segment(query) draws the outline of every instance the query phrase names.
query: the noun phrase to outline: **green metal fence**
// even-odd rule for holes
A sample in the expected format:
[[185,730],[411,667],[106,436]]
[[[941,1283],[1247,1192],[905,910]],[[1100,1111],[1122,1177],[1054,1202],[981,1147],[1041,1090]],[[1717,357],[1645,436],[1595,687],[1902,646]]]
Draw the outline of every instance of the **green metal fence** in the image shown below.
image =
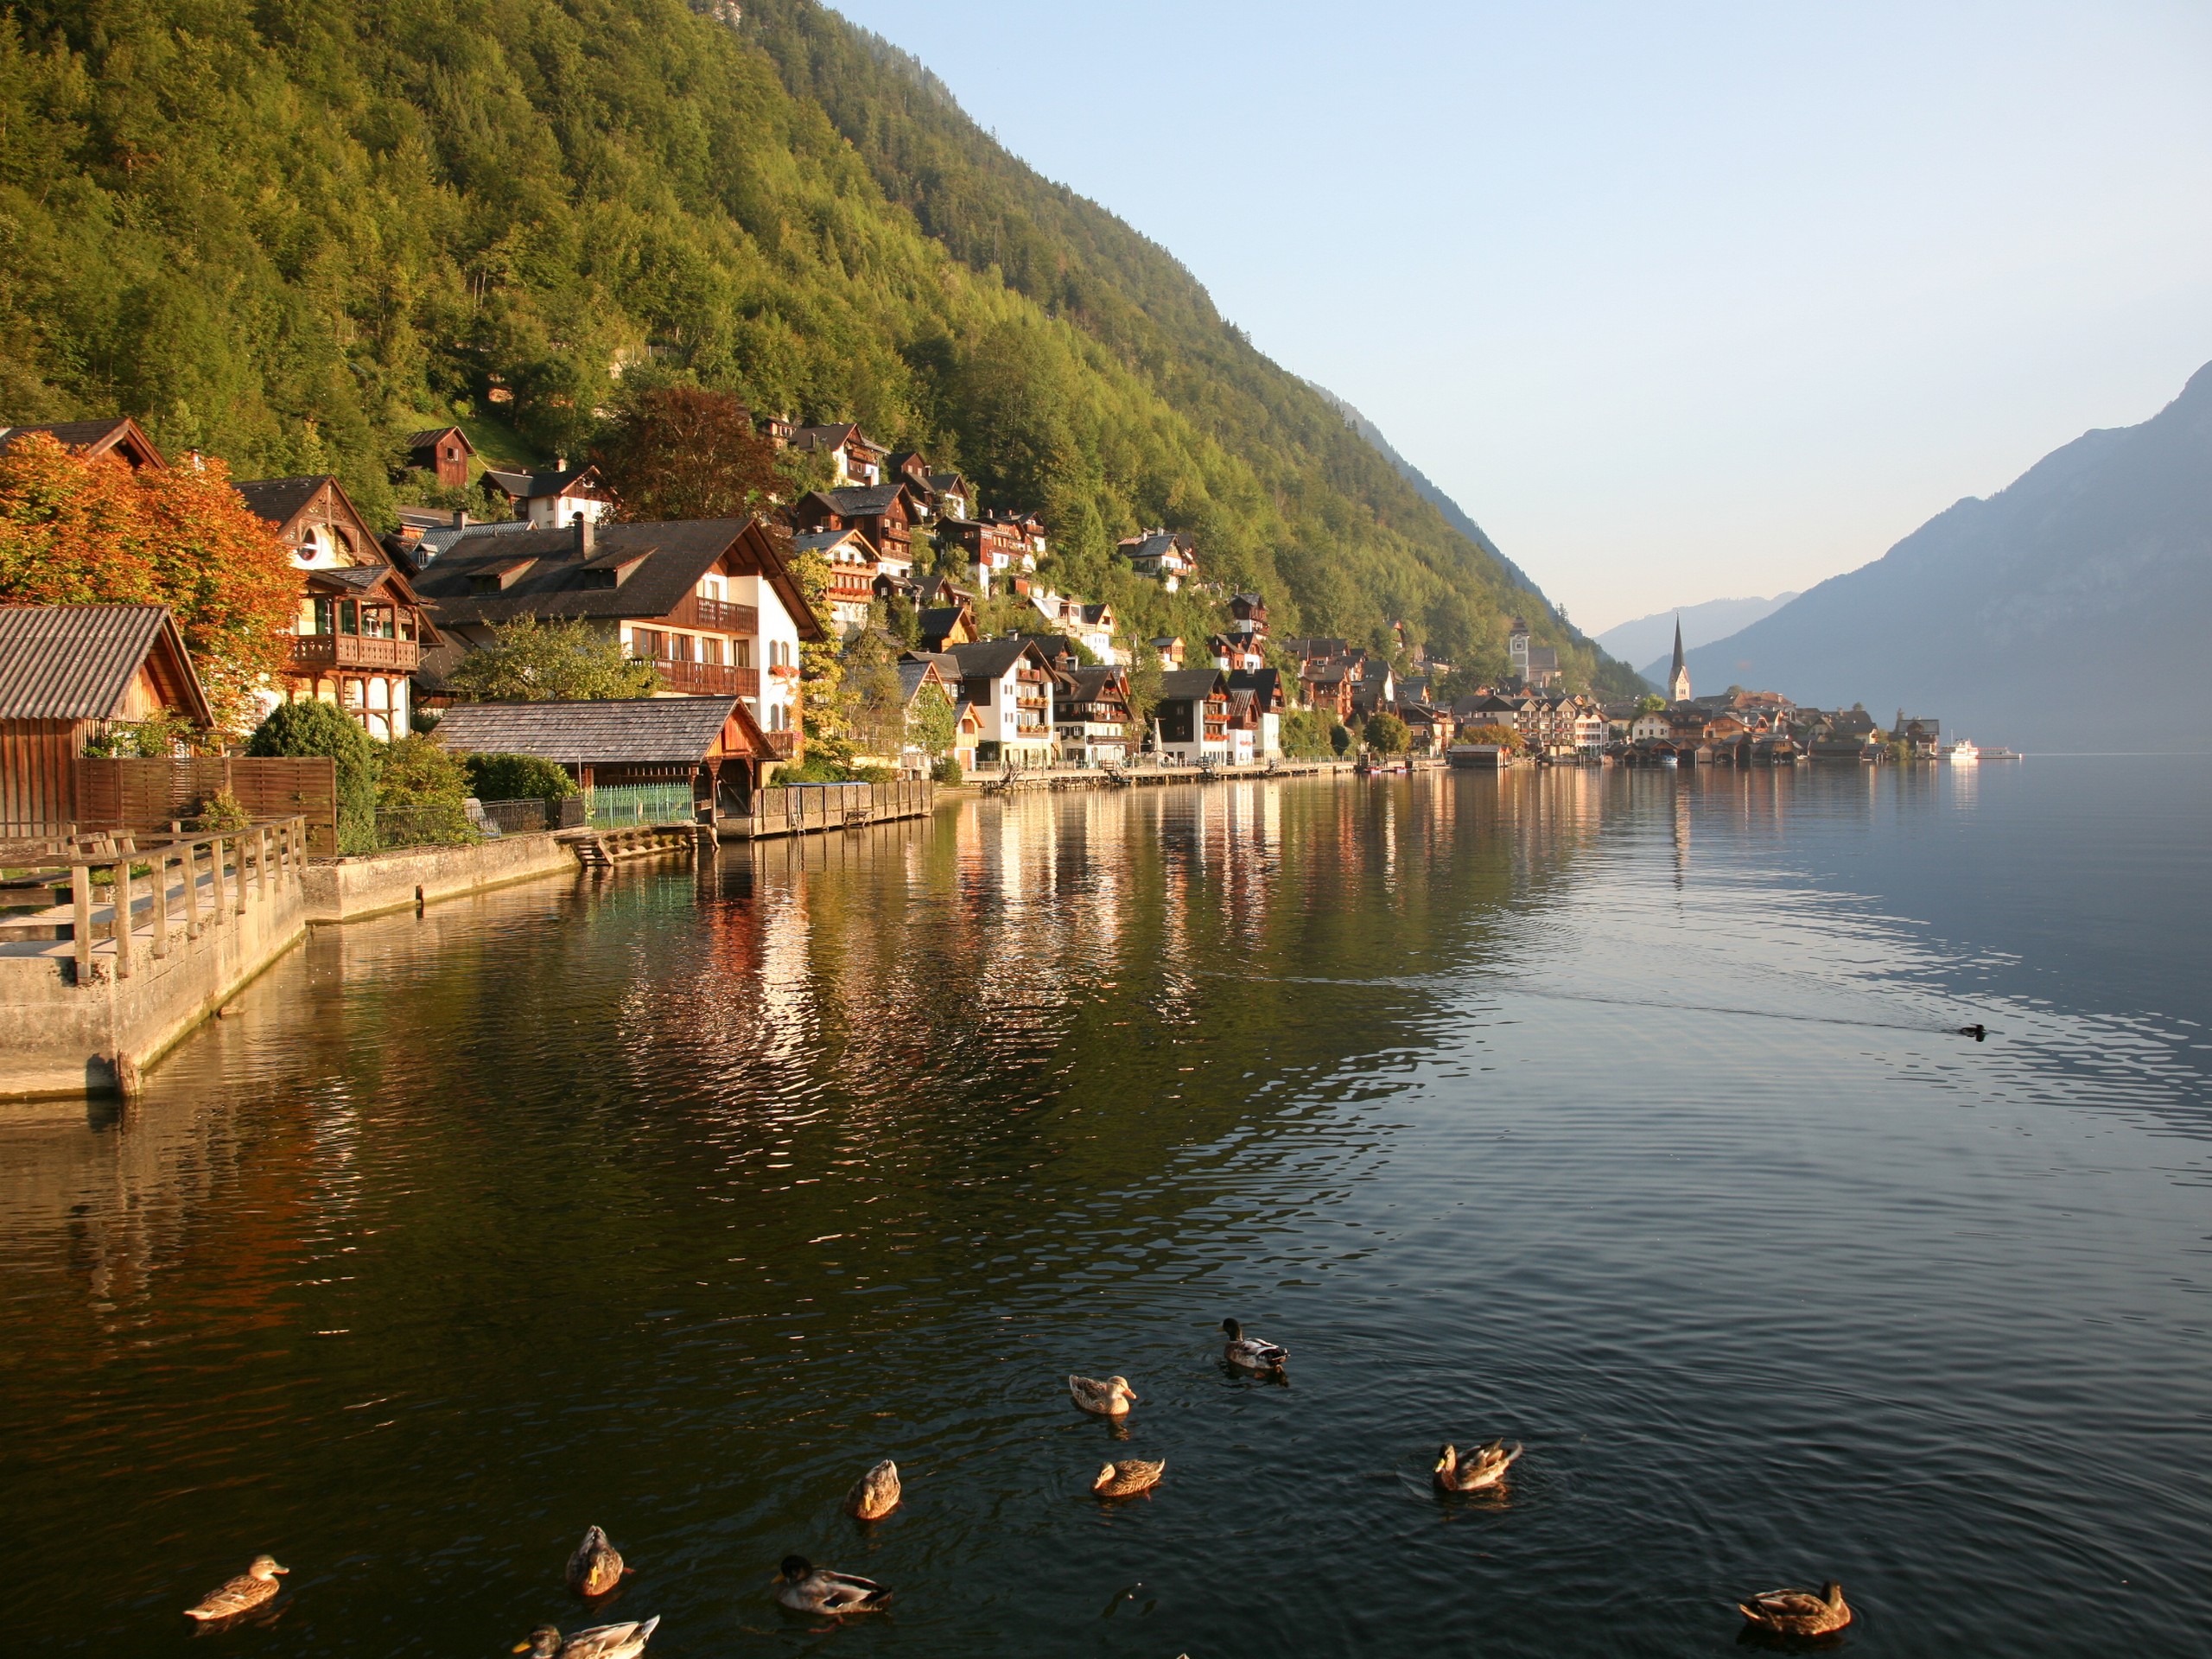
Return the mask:
[[689,780],[666,783],[596,787],[590,792],[588,821],[593,828],[608,829],[656,824],[688,823],[695,820],[692,786]]

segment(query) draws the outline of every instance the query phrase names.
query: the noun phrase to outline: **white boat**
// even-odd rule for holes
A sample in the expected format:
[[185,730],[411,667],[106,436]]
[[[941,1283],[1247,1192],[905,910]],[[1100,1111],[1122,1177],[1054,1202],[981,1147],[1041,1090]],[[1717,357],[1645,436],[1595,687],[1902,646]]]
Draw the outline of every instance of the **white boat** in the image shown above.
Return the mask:
[[1980,758],[1980,753],[1976,746],[1969,741],[1962,740],[1944,750],[1944,757],[1951,766],[1976,765]]

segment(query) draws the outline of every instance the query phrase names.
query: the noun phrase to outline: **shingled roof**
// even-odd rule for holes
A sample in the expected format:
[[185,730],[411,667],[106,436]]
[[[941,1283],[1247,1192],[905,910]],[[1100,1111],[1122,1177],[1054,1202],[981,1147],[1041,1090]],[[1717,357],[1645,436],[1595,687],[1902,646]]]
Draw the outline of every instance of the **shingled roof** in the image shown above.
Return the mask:
[[131,683],[150,656],[156,658],[156,678],[167,698],[199,725],[213,725],[213,714],[172,616],[165,607],[152,605],[86,605],[81,606],[0,607],[0,719],[67,721],[110,719],[119,714]]
[[1226,677],[1220,670],[1208,667],[1167,671],[1161,675],[1160,696],[1164,700],[1203,699],[1211,696],[1217,690],[1225,693],[1228,688]]
[[[445,711],[435,731],[438,741],[452,752],[532,755],[557,764],[579,766],[696,766],[716,750],[724,725],[735,715],[756,732],[741,699],[730,696],[684,696],[592,702],[486,702],[454,704]],[[764,740],[756,752],[767,753]]]
[[[488,528],[455,539],[421,573],[415,589],[443,626],[505,623],[527,614],[543,619],[664,617],[671,613],[722,556],[743,540],[804,639],[821,639],[822,632],[770,535],[752,518],[604,524],[593,527],[588,550],[575,527],[515,531]],[[531,563],[504,584],[478,592],[478,576],[497,577],[525,558]],[[627,576],[611,582],[605,573],[630,565]]]
[[134,467],[167,467],[165,458],[135,422],[127,417],[16,426],[0,426],[0,452],[5,452],[17,439],[32,433],[43,433],[75,452],[95,455],[118,452]]

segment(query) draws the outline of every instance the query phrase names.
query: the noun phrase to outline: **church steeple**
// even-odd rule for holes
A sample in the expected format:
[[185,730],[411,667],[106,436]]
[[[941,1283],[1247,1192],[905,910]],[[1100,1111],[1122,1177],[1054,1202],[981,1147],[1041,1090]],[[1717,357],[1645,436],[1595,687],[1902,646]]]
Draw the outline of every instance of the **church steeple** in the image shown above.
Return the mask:
[[1687,665],[1678,612],[1675,626],[1673,658],[1669,683],[1669,700],[1677,702],[1687,701],[1691,697],[1691,683]]

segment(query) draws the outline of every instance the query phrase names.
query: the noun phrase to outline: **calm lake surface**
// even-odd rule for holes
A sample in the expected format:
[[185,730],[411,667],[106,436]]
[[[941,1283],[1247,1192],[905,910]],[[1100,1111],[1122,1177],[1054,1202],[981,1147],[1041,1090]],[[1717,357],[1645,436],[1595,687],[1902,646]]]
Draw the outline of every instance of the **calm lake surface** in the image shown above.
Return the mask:
[[[664,1615],[653,1656],[760,1655],[1716,1655],[1737,1645],[1736,1593],[1839,1577],[1860,1615],[1844,1645],[1863,1654],[2212,1653],[2212,760],[2036,759],[1969,772],[1579,773],[1235,785],[961,803],[929,823],[518,889],[315,936],[168,1060],[128,1116],[74,1103],[0,1113],[0,1507],[13,1536],[12,1652],[493,1656],[537,1624]],[[773,1567],[790,1549],[893,1585],[893,1611],[832,1630],[772,1605]],[[181,1609],[265,1548],[293,1569],[273,1622],[195,1640]],[[1437,1445],[1503,1434],[1529,1447],[1504,1496],[1445,1503],[1426,1488]],[[586,1617],[560,1586],[566,1553],[598,1522],[638,1569],[610,1610]],[[1226,1375],[1215,1326],[1229,1313],[1293,1351],[1287,1387]],[[1127,1374],[1142,1398],[1122,1438],[1067,1403],[1066,1373]],[[838,1514],[846,1484],[885,1454],[906,1473],[906,1507],[871,1529]],[[1104,1459],[1165,1456],[1155,1496],[1109,1507],[1086,1495]]]

